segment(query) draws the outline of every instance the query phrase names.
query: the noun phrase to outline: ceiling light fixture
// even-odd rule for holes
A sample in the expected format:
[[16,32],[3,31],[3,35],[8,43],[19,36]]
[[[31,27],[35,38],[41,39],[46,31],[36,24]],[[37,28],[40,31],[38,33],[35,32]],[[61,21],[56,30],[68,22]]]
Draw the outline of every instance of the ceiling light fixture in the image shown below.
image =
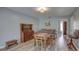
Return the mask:
[[38,12],[43,13],[49,10],[48,9],[47,7],[40,7],[35,9],[37,10],[35,11],[40,11]]

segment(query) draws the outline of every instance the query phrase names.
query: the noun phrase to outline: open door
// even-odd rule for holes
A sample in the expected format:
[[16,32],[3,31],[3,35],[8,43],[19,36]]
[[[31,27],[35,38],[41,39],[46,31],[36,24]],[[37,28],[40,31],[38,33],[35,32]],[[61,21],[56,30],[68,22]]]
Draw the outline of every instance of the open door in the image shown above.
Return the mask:
[[63,34],[66,35],[67,35],[67,21],[64,21],[63,24]]

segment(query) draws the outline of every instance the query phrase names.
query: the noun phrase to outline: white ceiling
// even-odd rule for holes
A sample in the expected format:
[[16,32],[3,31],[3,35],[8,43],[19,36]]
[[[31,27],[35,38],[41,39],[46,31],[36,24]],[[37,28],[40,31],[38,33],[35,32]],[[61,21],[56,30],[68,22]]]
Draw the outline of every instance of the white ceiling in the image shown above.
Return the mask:
[[40,13],[36,11],[35,12],[35,7],[7,7],[10,9],[16,11],[20,13],[24,13],[23,14],[32,16],[37,17],[42,17],[55,16],[68,16],[72,14],[76,8],[74,7],[47,7],[50,9],[48,11],[44,13]]

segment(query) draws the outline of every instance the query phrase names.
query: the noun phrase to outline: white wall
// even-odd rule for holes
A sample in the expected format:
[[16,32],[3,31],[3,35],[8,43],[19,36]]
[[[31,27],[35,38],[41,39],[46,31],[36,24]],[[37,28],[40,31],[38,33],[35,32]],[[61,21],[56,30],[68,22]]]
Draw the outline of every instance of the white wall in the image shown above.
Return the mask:
[[74,14],[73,16],[74,18],[73,24],[74,22],[73,29],[79,29],[79,7]]
[[33,17],[29,17],[31,16],[21,14],[13,11],[6,8],[0,8],[0,47],[5,45],[5,42],[9,40],[16,39],[19,41],[20,39],[20,23],[27,23],[25,24],[29,23],[33,24],[33,30],[36,31],[38,30],[38,19],[37,19]]
[[45,22],[48,22],[49,20],[46,18],[41,18],[40,20],[39,27],[40,29],[45,28],[49,28],[54,29],[58,26],[56,25],[57,23],[57,19],[51,18],[50,20],[51,25],[49,26],[45,26]]
[[71,25],[70,23],[71,28],[71,32],[72,34],[74,30],[77,29],[79,30],[79,8],[77,8],[77,9],[72,16],[70,20],[71,20]]
[[[49,27],[45,26],[45,22],[49,21],[48,20],[47,18],[41,18],[40,21],[39,25],[39,29],[47,28],[48,30],[48,28],[52,29],[56,29],[57,33],[61,32],[60,31],[60,22],[63,21],[67,21],[68,22],[68,26],[69,24],[69,17],[55,17],[51,16],[53,17],[50,19],[51,26]],[[69,31],[69,26],[66,27],[68,27],[67,30],[68,28],[68,33]]]

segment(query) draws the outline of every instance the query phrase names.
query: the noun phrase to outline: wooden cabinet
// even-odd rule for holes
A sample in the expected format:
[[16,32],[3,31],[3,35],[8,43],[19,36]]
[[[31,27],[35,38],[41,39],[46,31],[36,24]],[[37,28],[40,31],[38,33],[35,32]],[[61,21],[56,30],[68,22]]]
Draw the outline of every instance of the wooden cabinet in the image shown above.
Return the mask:
[[32,24],[21,24],[21,42],[25,42],[29,40],[33,39],[33,33],[34,33],[32,29]]

